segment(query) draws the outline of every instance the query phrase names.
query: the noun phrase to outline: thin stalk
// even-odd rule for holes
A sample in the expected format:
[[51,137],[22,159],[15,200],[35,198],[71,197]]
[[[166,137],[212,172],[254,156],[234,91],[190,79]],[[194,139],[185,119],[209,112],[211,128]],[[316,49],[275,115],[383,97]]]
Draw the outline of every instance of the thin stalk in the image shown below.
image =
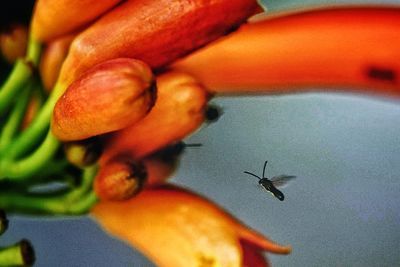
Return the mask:
[[11,212],[16,212],[32,214],[68,215],[75,215],[88,212],[92,206],[96,203],[97,197],[92,190],[92,186],[94,178],[97,172],[97,166],[93,166],[85,169],[82,175],[82,182],[80,186],[66,193],[48,193],[44,194],[32,193],[30,194],[26,193],[24,194],[19,192],[5,191],[0,193],[0,207],[10,211]]
[[41,44],[31,36],[29,38],[29,43],[28,43],[26,59],[27,60],[36,67],[38,66],[40,58],[41,52]]
[[56,86],[49,97],[40,110],[38,114],[29,126],[10,145],[2,151],[0,152],[0,156],[5,157],[9,159],[14,159],[22,155],[28,151],[34,146],[38,144],[39,140],[45,132],[49,127],[51,117],[53,109],[58,99],[62,94],[62,88]]
[[32,76],[32,68],[29,63],[22,59],[18,59],[14,65],[13,69],[5,82],[0,89],[0,114],[3,114],[9,107],[12,104],[13,100],[29,80]]
[[11,180],[18,181],[23,181],[24,179],[28,179],[33,176],[39,171],[48,163],[51,161],[58,149],[60,144],[50,130],[49,130],[47,135],[44,141],[39,148],[35,150],[32,154],[22,159],[17,160],[4,158],[0,163],[0,180],[6,177]]
[[0,150],[10,144],[13,138],[16,134],[24,117],[27,105],[29,101],[30,88],[25,88],[21,93],[14,108],[11,112],[4,126],[1,131],[0,140]]

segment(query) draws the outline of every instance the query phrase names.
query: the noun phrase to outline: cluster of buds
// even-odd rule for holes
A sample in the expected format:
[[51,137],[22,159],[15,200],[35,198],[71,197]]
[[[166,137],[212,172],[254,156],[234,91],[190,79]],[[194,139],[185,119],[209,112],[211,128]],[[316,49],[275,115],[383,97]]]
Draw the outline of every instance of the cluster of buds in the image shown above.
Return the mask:
[[[319,85],[400,96],[399,72],[400,42],[396,26],[400,23],[400,9],[395,7],[356,7],[330,8],[264,18],[252,16],[263,10],[255,0],[177,1],[155,0],[109,0],[97,1],[37,0],[29,28],[17,27],[0,35],[2,57],[15,65],[0,90],[1,133],[0,138],[0,207],[13,212],[41,214],[78,214],[91,212],[106,230],[140,249],[160,266],[267,266],[267,260],[260,254],[263,250],[283,254],[289,253],[291,248],[275,244],[242,224],[211,201],[183,188],[164,185],[175,169],[185,144],[181,140],[196,131],[205,121],[217,121],[219,111],[207,103],[217,93],[241,93],[245,91],[270,93],[305,90]],[[58,191],[47,190],[46,186],[55,180],[63,185]],[[173,245],[162,249],[166,241]]]

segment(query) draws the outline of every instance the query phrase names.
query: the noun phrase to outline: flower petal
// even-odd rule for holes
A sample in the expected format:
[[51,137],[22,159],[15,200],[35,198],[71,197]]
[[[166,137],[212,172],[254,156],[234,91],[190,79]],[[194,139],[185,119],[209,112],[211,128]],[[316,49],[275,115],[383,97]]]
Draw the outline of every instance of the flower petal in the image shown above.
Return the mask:
[[[261,236],[255,232],[242,225],[230,215],[210,201],[191,192],[175,187],[166,186],[146,190],[130,200],[122,202],[99,202],[91,212],[94,216],[106,230],[139,249],[159,266],[242,266],[243,257],[242,253],[241,240],[249,238],[251,242],[257,244],[252,246],[261,249],[269,247],[279,247]],[[288,249],[281,246],[281,251]]]

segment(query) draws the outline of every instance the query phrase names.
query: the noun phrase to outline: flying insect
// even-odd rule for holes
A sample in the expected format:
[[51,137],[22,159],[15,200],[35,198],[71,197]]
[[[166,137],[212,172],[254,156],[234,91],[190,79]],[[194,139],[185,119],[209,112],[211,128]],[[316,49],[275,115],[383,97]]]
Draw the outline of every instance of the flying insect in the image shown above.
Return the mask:
[[285,185],[291,180],[295,178],[297,176],[283,175],[275,176],[270,179],[265,176],[265,172],[267,163],[269,161],[265,161],[263,171],[262,178],[254,174],[247,171],[244,171],[244,173],[248,174],[255,177],[259,179],[259,183],[262,187],[273,195],[282,202],[284,199],[284,194],[279,190],[275,187],[281,187]]

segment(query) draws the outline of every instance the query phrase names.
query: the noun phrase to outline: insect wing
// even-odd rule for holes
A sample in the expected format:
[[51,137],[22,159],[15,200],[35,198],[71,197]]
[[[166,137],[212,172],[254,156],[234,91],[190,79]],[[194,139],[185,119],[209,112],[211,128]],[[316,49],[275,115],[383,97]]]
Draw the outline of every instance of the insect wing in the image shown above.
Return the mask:
[[284,175],[278,175],[280,176],[275,176],[272,178],[270,180],[275,187],[277,187],[281,188],[287,186],[288,182],[296,178],[296,176]]

